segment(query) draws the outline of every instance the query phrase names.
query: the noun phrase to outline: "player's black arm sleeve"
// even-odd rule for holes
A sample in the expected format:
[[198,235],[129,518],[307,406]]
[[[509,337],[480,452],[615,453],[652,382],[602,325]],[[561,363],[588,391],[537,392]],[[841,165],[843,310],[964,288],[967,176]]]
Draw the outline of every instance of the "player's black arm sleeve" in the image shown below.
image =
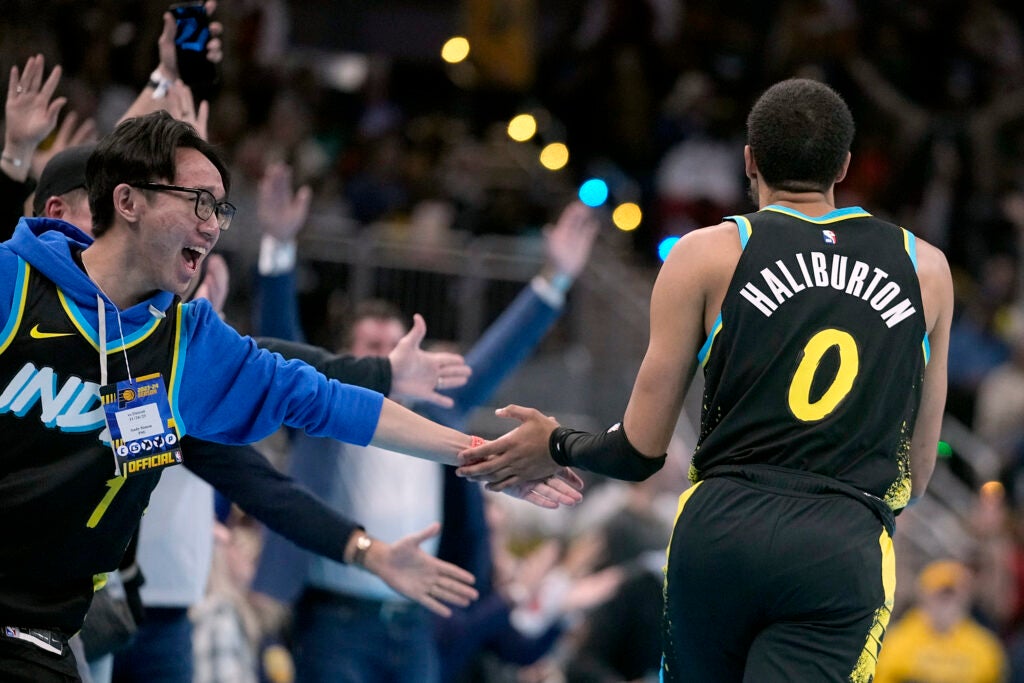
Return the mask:
[[267,337],[259,337],[255,340],[260,347],[281,354],[284,358],[301,360],[314,367],[324,375],[342,382],[359,386],[387,395],[391,391],[392,371],[389,359],[385,357],[369,357],[359,358],[346,354],[335,354],[318,347],[302,343]]
[[292,479],[279,471],[257,451],[250,446],[228,446],[187,437],[183,440],[184,466],[210,484],[249,514],[269,528],[302,548],[340,562],[344,562],[344,551],[350,535],[362,526],[343,516]]
[[599,435],[583,432],[560,426],[553,431],[549,439],[549,451],[554,461],[559,465],[574,467],[626,481],[641,481],[660,470],[666,459],[666,454],[656,457],[648,457],[636,450],[628,440],[621,423],[617,423]]

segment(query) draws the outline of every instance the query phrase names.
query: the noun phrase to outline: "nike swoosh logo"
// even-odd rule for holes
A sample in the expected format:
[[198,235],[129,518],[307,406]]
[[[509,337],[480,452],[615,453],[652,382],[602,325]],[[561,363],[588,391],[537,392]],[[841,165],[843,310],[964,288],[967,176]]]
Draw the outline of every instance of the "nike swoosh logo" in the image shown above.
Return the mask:
[[73,336],[74,332],[59,333],[61,332],[43,332],[39,330],[39,325],[37,324],[29,332],[30,337],[36,339],[44,339],[68,336]]

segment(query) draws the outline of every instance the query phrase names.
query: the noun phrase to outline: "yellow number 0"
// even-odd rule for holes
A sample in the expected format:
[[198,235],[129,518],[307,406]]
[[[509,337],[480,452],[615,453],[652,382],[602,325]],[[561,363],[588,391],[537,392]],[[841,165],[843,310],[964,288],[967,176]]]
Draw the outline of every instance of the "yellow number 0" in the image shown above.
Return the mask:
[[[789,408],[800,421],[809,422],[821,420],[830,414],[850,391],[859,370],[859,359],[857,345],[850,333],[830,328],[816,333],[805,345],[802,359],[792,379],[788,394]],[[838,347],[840,358],[837,373],[827,391],[814,404],[810,400],[810,392],[813,379],[824,354],[833,346]]]
[[106,485],[109,489],[91,515],[87,523],[87,528],[95,528],[106,511],[114,498],[127,479],[126,477],[115,477],[106,481]]

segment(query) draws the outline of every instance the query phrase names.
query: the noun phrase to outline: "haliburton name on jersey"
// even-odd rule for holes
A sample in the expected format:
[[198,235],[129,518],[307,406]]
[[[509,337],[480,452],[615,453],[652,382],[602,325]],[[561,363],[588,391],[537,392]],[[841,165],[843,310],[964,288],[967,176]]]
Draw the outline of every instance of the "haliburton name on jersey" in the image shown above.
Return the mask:
[[778,307],[805,289],[829,287],[866,301],[880,316],[889,329],[912,315],[916,310],[908,297],[895,304],[891,303],[901,295],[901,287],[895,282],[890,280],[887,272],[859,260],[853,261],[852,266],[847,256],[832,254],[831,264],[825,253],[814,251],[807,253],[796,253],[793,258],[792,269],[780,258],[773,266],[764,268],[760,271],[765,287],[770,291],[771,297],[752,282],[747,282],[740,291],[741,295],[768,318]]

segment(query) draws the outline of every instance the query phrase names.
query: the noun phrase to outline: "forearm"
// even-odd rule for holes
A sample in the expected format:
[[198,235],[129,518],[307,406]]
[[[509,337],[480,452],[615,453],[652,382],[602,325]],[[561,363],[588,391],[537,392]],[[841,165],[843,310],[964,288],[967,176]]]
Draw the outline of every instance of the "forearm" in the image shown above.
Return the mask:
[[339,562],[343,562],[345,548],[354,531],[360,527],[357,523],[345,517],[323,502],[304,487],[280,472],[258,452],[250,446],[235,447],[186,438],[184,448],[186,453],[185,466],[198,476],[209,483],[249,514],[269,528],[301,547]]
[[457,465],[457,453],[473,445],[476,440],[467,435],[429,420],[388,399],[384,399],[376,430],[371,441],[372,445],[448,465]]
[[500,385],[534,350],[561,314],[561,307],[552,305],[539,294],[531,282],[515,299],[466,354],[466,362],[474,372],[463,387],[446,392],[455,402],[455,407],[448,409],[432,406],[424,406],[421,411],[433,420],[450,425],[462,423],[470,411],[490,399]]
[[549,442],[549,450],[553,459],[558,465],[578,468],[618,479],[629,481],[642,481],[660,470],[666,459],[666,454],[653,457],[644,455],[629,442],[620,422],[601,433],[591,434],[558,426],[552,433]]
[[376,391],[386,395],[390,391],[392,374],[390,362],[385,357],[371,357],[359,358],[346,354],[334,354],[318,347],[303,343],[268,337],[260,337],[255,340],[260,347],[279,354],[288,359],[302,360],[330,378]]

